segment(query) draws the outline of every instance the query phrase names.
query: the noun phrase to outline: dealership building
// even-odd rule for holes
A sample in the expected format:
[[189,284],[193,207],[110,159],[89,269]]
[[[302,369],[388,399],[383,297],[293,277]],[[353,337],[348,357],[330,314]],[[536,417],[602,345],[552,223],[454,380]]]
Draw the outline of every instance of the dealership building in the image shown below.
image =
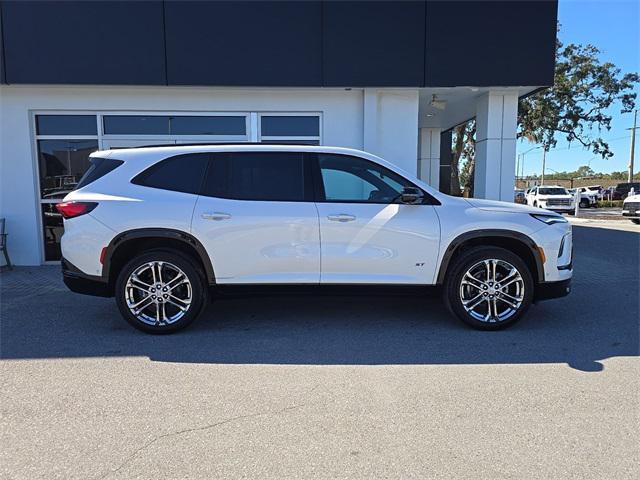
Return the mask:
[[457,125],[475,117],[477,124],[475,196],[513,202],[518,99],[553,83],[557,1],[188,1],[0,1],[0,6],[0,218],[5,218],[9,253],[15,265],[37,265],[58,260],[61,223],[52,208],[77,182],[88,167],[88,155],[95,150],[158,144],[234,142],[302,143],[358,148],[379,155],[446,192],[450,185],[451,131]]

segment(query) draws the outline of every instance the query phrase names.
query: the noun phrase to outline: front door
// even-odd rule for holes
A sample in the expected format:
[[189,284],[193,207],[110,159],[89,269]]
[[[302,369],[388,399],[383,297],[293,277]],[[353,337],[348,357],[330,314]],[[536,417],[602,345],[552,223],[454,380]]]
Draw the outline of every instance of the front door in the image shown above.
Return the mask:
[[361,158],[334,154],[317,154],[317,163],[320,180],[317,192],[321,242],[321,283],[433,284],[435,279],[440,237],[439,221],[432,205],[425,204],[409,205],[400,203],[399,198],[404,186],[415,186],[399,175],[377,164]]
[[202,194],[197,201],[192,222],[192,232],[204,245],[211,259],[217,282],[221,284],[256,283],[318,283],[320,272],[320,242],[317,211],[312,199],[312,184],[306,171],[303,153],[289,152],[237,152],[226,154],[213,154]]

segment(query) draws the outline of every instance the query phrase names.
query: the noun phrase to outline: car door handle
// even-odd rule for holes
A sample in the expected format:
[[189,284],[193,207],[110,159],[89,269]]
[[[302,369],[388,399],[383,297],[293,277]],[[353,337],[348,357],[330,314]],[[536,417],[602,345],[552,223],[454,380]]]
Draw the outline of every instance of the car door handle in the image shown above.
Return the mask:
[[218,221],[227,219],[231,218],[231,215],[227,213],[219,212],[215,212],[211,213],[207,212],[201,214],[201,218],[207,220],[214,220]]
[[343,214],[337,214],[329,215],[327,216],[328,220],[332,221],[345,222],[353,221],[357,218],[353,215],[347,214],[341,213]]

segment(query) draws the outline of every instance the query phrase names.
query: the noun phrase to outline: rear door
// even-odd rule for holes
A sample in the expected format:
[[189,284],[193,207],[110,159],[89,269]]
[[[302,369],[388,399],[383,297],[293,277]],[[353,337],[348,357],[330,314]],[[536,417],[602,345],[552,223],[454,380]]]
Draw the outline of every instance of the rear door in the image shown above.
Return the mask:
[[413,205],[402,204],[398,198],[405,186],[414,187],[412,183],[399,175],[376,163],[358,157],[321,153],[312,156],[315,160],[316,195],[320,226],[321,248],[321,283],[354,284],[372,283],[387,284],[432,284],[435,278],[440,238],[440,225],[434,206],[426,203]]
[[212,261],[217,283],[224,284],[253,283],[318,283],[320,272],[320,242],[317,210],[312,199],[312,185],[302,152],[236,152],[212,155],[203,189],[194,209],[192,231],[205,247]]

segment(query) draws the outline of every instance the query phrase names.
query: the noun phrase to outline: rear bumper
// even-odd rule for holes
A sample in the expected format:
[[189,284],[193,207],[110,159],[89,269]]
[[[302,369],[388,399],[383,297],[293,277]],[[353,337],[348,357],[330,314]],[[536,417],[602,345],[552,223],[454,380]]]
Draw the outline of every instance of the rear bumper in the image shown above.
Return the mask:
[[111,297],[113,295],[109,288],[108,283],[104,281],[101,277],[87,275],[81,271],[67,260],[63,257],[61,261],[63,280],[66,286],[73,292],[88,295],[104,297]]
[[534,301],[538,301],[559,298],[566,296],[571,292],[571,278],[565,280],[554,282],[546,282],[538,284],[535,291]]

